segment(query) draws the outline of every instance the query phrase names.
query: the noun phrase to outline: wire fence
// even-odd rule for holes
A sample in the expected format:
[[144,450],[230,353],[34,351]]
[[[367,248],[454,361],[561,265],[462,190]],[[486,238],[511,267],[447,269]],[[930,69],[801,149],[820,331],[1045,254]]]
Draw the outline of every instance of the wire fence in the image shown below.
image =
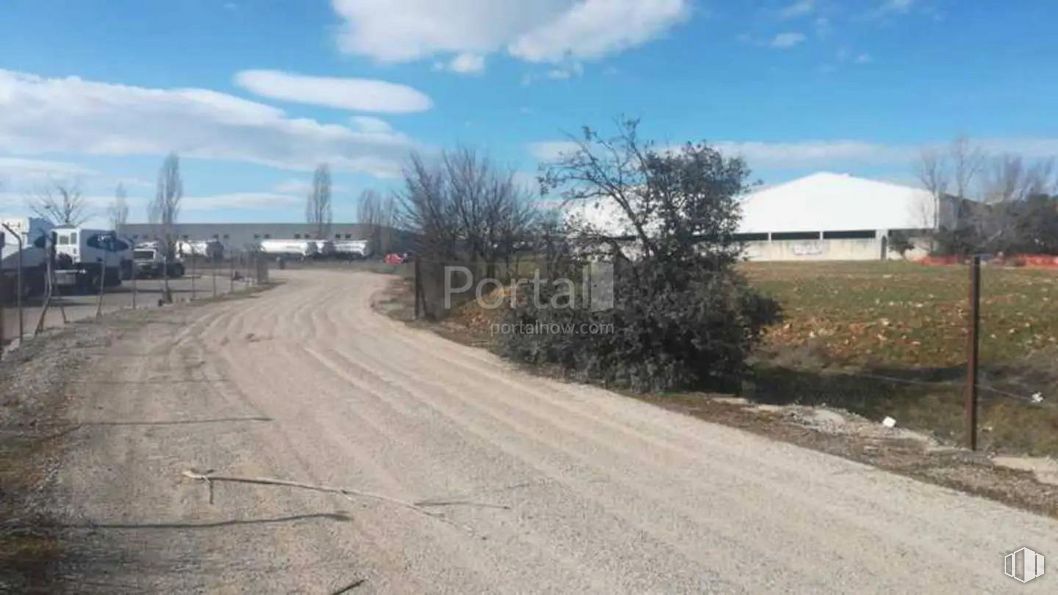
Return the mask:
[[[268,283],[270,260],[256,253],[236,253],[224,258],[187,257],[169,264],[164,273],[141,270],[130,261],[108,268],[109,272],[100,278],[98,271],[83,278],[73,278],[71,283],[61,283],[57,274],[50,284],[44,270],[26,271],[20,278],[16,271],[6,271],[0,278],[0,351],[14,347],[48,329],[54,329],[76,321],[90,319],[121,310],[156,308],[171,304],[213,299]],[[52,288],[49,298],[48,285]]]

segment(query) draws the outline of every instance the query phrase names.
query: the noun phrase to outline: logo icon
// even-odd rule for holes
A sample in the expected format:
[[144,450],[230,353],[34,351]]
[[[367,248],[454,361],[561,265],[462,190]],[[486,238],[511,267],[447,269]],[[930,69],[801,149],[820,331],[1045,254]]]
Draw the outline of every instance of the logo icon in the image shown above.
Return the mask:
[[1023,547],[1005,556],[1004,567],[1004,573],[1008,576],[1022,583],[1027,583],[1043,575],[1045,570],[1045,559],[1043,555],[1027,547]]

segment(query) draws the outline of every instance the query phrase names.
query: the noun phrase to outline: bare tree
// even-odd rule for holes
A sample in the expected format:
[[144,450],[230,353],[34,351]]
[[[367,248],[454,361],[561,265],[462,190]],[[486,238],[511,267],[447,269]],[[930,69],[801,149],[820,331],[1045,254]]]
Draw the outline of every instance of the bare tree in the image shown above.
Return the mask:
[[961,199],[972,198],[974,185],[986,162],[986,155],[982,149],[972,144],[971,140],[965,136],[960,136],[953,141],[949,148],[949,157],[951,164],[951,179],[956,196]]
[[315,226],[316,239],[324,239],[329,235],[332,222],[332,201],[331,178],[330,170],[328,164],[321,164],[316,169],[314,173],[312,188],[307,198],[306,207],[306,222]]
[[59,180],[53,180],[37,190],[27,200],[29,208],[40,217],[48,219],[56,224],[68,226],[79,226],[87,220],[89,215],[87,204],[82,194],[79,183]]
[[167,302],[172,300],[168,282],[168,264],[174,253],[175,237],[175,224],[179,215],[180,206],[183,196],[183,185],[180,170],[179,156],[175,152],[169,154],[164,161],[158,175],[156,194],[148,209],[149,222],[156,226],[161,244],[163,256],[163,268],[164,298]]
[[116,231],[121,231],[126,224],[128,219],[129,211],[127,200],[127,193],[123,184],[119,183],[116,188],[114,200],[108,209],[109,218],[112,228]]
[[1049,194],[1054,165],[1054,159],[1040,160],[1027,164],[1021,155],[1007,154],[992,158],[985,182],[984,199],[990,203],[1004,203],[1014,201],[1023,201],[1032,196]]
[[933,202],[930,206],[923,205],[922,211],[923,223],[928,224],[934,231],[940,228],[941,203],[944,196],[947,192],[950,181],[947,161],[945,155],[934,149],[925,149],[921,153],[915,168],[915,173],[923,187],[930,193]]
[[358,205],[358,221],[367,228],[367,236],[370,252],[374,254],[383,254],[391,248],[392,229],[395,223],[395,200],[392,196],[384,198],[376,191],[368,188],[361,193]]
[[404,173],[405,187],[397,200],[398,221],[405,227],[418,233],[422,239],[422,252],[443,259],[466,258],[472,261],[483,261],[488,267],[507,260],[518,245],[517,239],[524,236],[535,213],[527,192],[515,181],[514,172],[500,170],[487,156],[480,156],[471,149],[462,148],[443,152],[437,165],[427,166],[419,156],[413,155]]

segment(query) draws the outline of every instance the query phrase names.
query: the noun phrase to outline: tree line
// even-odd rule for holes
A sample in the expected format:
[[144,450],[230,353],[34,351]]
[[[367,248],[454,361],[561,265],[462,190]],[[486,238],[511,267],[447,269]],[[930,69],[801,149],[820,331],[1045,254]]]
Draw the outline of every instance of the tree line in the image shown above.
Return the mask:
[[1030,159],[1016,153],[990,154],[967,137],[959,137],[945,148],[931,148],[923,151],[915,165],[915,172],[920,182],[933,198],[934,204],[923,210],[929,214],[924,226],[933,230],[933,250],[941,254],[996,253],[1035,253],[1058,254],[1058,170],[1054,158]]

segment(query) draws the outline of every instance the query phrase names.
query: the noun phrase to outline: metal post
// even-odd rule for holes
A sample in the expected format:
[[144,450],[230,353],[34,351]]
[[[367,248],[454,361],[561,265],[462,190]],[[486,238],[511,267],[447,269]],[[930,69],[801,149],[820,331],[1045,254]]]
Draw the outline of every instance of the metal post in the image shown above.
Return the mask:
[[230,258],[230,276],[229,293],[234,293],[235,268],[235,256],[233,253]]
[[217,298],[217,287],[216,283],[217,265],[217,255],[214,253],[211,257],[212,264],[211,268],[212,288],[213,298]]
[[979,341],[980,311],[979,313],[981,282],[980,275],[980,256],[974,256],[970,264],[969,314],[968,327],[968,346],[967,379],[965,405],[966,428],[969,448],[974,451],[977,447],[978,387]]
[[134,311],[137,307],[137,295],[138,291],[137,284],[137,269],[138,267],[135,260],[135,245],[133,245],[133,257],[131,265],[132,298],[132,308]]
[[99,289],[97,305],[96,318],[102,315],[103,298],[106,280],[106,275],[107,261],[109,253],[108,251],[104,250],[104,255],[101,264],[99,279]]
[[2,270],[2,266],[0,266],[0,361],[3,357],[5,328],[4,312],[5,308],[6,288],[5,277]]
[[197,259],[194,253],[194,248],[192,248],[192,252],[190,257],[191,261],[191,284],[192,296],[191,298],[193,302],[197,298],[196,283],[196,269]]
[[16,240],[18,244],[17,266],[16,297],[16,306],[18,314],[19,329],[18,334],[20,345],[24,336],[24,319],[23,296],[24,289],[23,270],[23,259],[24,245],[22,237],[6,224],[2,224],[3,228],[7,230]]

